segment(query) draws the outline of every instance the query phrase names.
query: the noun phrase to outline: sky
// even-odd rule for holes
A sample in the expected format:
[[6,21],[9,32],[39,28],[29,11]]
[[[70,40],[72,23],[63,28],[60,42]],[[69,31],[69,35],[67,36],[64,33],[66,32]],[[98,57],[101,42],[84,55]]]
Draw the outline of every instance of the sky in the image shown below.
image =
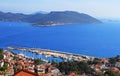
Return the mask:
[[55,11],[76,11],[82,13],[88,14],[95,17],[104,18],[120,18],[120,0],[0,0],[0,11],[7,12],[15,12],[24,13],[28,14],[33,13],[40,11],[48,11],[46,12]]

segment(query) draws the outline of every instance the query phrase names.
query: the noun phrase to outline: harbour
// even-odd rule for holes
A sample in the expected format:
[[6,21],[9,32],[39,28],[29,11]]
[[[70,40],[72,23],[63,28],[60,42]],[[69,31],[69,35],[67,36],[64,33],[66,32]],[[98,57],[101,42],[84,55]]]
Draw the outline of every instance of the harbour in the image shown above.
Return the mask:
[[40,55],[45,55],[46,58],[53,56],[53,57],[60,58],[66,60],[80,61],[92,61],[95,57],[78,54],[75,54],[66,52],[62,52],[53,50],[45,49],[37,48],[33,48],[19,47],[14,47],[11,46],[7,47],[7,49],[8,51],[17,50],[15,51],[20,50],[26,52],[30,52]]

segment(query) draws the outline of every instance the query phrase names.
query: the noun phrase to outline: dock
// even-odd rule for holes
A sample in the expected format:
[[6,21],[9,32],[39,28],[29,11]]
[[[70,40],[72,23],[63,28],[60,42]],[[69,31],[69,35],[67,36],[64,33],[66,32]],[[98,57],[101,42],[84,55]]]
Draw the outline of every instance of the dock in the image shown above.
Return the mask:
[[57,58],[57,57],[68,60],[80,61],[84,61],[82,60],[87,61],[92,61],[95,57],[78,54],[75,54],[71,53],[58,51],[54,50],[45,49],[37,48],[33,48],[19,47],[14,47],[10,46],[6,48],[8,49],[7,50],[11,51],[14,50],[18,51],[16,50],[26,51],[38,54],[42,54],[46,56],[47,57],[53,56]]

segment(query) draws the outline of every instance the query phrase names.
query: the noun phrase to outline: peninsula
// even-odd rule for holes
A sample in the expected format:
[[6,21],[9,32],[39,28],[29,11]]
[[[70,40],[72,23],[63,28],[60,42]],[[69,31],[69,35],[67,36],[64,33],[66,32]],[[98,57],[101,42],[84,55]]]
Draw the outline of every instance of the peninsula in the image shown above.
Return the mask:
[[62,25],[67,24],[89,24],[102,23],[102,22],[95,18],[86,14],[82,13],[80,13],[72,11],[52,11],[52,12],[44,14],[40,13],[32,14],[27,15],[27,14],[18,13],[14,13],[8,12],[9,13],[0,12],[0,21],[4,21],[5,22],[7,21],[12,22],[27,22],[33,24],[31,25],[48,26]]

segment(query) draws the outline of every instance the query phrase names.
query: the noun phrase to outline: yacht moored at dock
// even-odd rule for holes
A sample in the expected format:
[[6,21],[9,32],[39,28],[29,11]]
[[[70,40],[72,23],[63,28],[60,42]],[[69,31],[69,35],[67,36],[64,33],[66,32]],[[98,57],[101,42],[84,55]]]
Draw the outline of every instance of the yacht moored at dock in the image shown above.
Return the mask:
[[59,57],[63,59],[69,60],[80,61],[84,60],[88,61],[92,61],[95,57],[78,54],[74,54],[72,53],[62,52],[53,50],[45,49],[33,48],[19,47],[14,47],[10,46],[6,48],[8,49],[6,50],[12,51],[13,50],[17,50],[15,51],[19,50],[26,51],[38,54],[42,54],[46,56],[47,57],[53,56],[57,58]]

